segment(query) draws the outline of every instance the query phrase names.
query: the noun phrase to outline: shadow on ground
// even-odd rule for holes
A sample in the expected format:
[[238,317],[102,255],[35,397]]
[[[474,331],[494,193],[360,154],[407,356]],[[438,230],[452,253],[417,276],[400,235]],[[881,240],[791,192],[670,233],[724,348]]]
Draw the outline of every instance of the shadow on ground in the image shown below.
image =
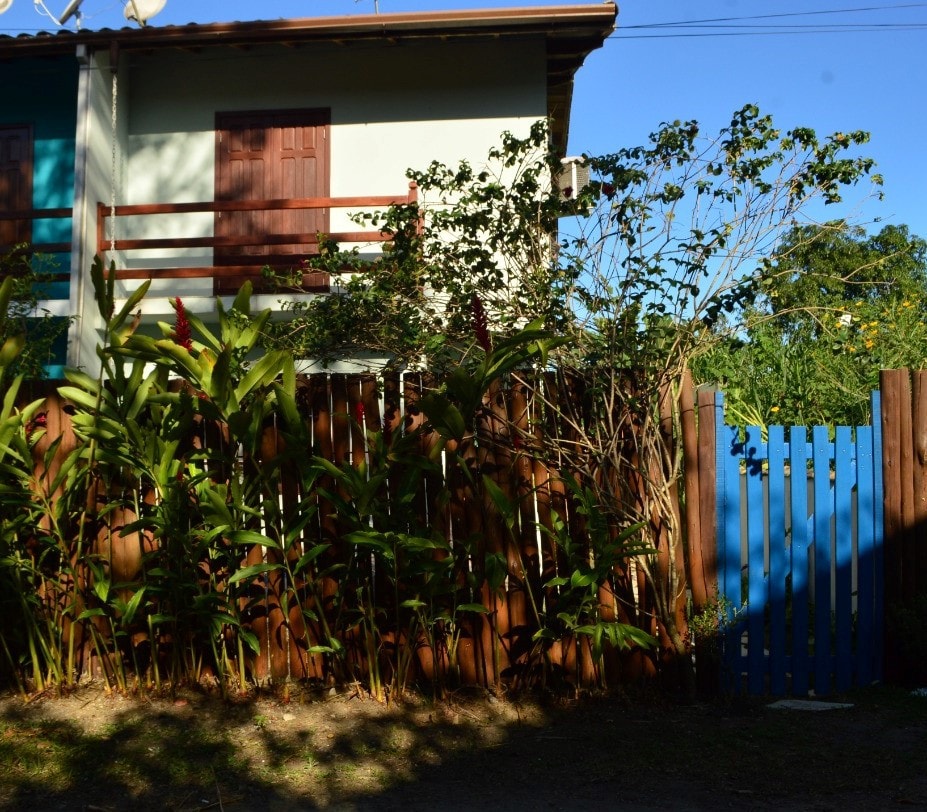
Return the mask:
[[854,699],[853,709],[811,713],[768,710],[762,702],[748,701],[682,706],[652,700],[641,703],[619,698],[588,699],[578,703],[491,701],[483,695],[439,703],[420,701],[388,707],[349,694],[313,701],[299,696],[286,703],[264,699],[228,703],[195,693],[178,700],[124,700],[90,688],[69,697],[24,702],[16,697],[0,701],[0,807],[4,809],[83,810],[348,810],[581,809],[595,805],[626,809],[848,809],[927,804],[927,781],[921,768],[927,758],[927,701],[895,692],[872,692]]

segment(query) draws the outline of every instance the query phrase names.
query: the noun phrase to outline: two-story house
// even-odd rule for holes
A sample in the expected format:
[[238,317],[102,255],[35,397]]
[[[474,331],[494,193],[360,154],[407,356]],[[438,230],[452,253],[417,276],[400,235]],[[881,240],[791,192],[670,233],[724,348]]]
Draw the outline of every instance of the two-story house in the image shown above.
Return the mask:
[[[100,326],[88,274],[94,254],[116,262],[119,294],[127,297],[143,278],[155,280],[142,308],[145,321],[170,318],[169,296],[182,296],[187,307],[208,322],[218,295],[228,294],[266,265],[292,267],[315,246],[318,232],[331,235],[345,245],[375,246],[381,235],[359,231],[349,214],[415,195],[404,177],[407,167],[424,168],[433,160],[481,162],[504,130],[525,134],[536,120],[548,118],[556,147],[566,148],[574,73],[614,28],[616,6],[594,5],[406,13],[89,31],[0,38],[0,86],[5,87],[0,119],[0,245],[26,241],[61,258],[53,312],[74,317],[65,360],[71,366],[93,367]],[[307,296],[325,290],[325,279],[306,278]],[[279,297],[266,294],[259,306],[273,305]]]

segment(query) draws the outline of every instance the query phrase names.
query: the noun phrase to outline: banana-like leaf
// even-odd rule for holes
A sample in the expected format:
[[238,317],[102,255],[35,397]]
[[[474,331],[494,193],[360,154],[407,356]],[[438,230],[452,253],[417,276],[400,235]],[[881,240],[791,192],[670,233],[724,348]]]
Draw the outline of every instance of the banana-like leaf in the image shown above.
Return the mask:
[[68,400],[92,413],[96,412],[98,405],[98,399],[96,395],[88,393],[82,389],[75,387],[64,386],[59,388],[58,392],[60,396]]
[[26,337],[22,334],[8,337],[0,348],[0,370],[4,369],[12,364],[14,360],[18,357],[25,345]]
[[279,549],[279,544],[273,539],[268,536],[256,531],[246,530],[234,530],[227,533],[226,536],[231,543],[241,545],[257,545],[275,549]]
[[[212,333],[200,318],[189,311],[186,311],[186,316],[189,323],[204,344],[208,344],[216,353],[221,352],[223,344],[219,337]],[[173,328],[170,332],[173,333]]]
[[234,573],[229,579],[229,585],[267,573],[283,569],[283,565],[279,563],[262,563],[251,565],[243,568]]
[[458,408],[444,396],[436,394],[430,394],[420,398],[420,405],[430,424],[441,436],[448,440],[462,440],[466,430],[465,420]]
[[111,332],[118,330],[125,322],[129,316],[147,294],[151,284],[152,280],[148,279],[143,282],[129,297],[123,305],[119,312],[108,321],[107,329]]
[[8,276],[0,282],[0,312],[5,313],[7,312],[12,295],[13,289],[14,279],[12,276]]
[[195,359],[188,350],[172,341],[168,340],[158,340],[153,343],[158,351],[166,358],[174,361],[177,366],[184,372],[181,376],[195,383],[203,382],[204,371],[208,364],[204,364],[203,354],[202,353]]
[[250,302],[253,286],[250,280],[246,280],[238,292],[232,304],[232,309],[236,310],[246,315],[250,315]]
[[253,364],[235,390],[235,397],[239,403],[254,389],[266,386],[279,377],[283,369],[284,361],[288,354],[286,351],[276,351],[267,354]]
[[497,510],[504,520],[508,529],[512,530],[518,512],[517,507],[513,501],[509,499],[496,483],[484,473],[483,478],[483,483],[484,487],[491,498]]

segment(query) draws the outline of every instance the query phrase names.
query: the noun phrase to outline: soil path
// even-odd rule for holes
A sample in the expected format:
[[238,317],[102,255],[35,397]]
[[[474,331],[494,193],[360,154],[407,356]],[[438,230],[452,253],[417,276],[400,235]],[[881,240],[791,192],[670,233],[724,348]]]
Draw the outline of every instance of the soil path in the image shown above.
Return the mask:
[[99,810],[423,810],[722,809],[861,810],[927,806],[927,699],[885,689],[850,698],[852,708],[820,712],[769,709],[769,701],[742,701],[681,706],[652,699],[633,702],[624,697],[586,698],[580,701],[497,700],[483,692],[436,703],[418,699],[387,707],[365,699],[359,693],[301,694],[227,702],[197,692],[163,699],[114,697],[92,686],[62,698],[0,698],[0,809]]

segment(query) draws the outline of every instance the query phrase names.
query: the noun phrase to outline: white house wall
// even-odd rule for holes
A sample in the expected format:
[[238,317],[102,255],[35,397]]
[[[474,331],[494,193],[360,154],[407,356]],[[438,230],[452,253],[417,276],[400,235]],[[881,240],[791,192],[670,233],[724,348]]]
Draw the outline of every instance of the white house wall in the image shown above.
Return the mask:
[[[108,205],[112,202],[114,187],[117,203],[124,193],[124,146],[127,128],[125,120],[120,121],[117,108],[117,126],[114,138],[112,122],[112,73],[109,66],[109,53],[100,52],[90,56],[81,69],[78,105],[87,112],[84,120],[78,117],[76,186],[81,195],[75,204],[82,209],[76,216],[78,244],[72,254],[72,311],[77,317],[72,328],[68,362],[70,366],[92,368],[97,364],[95,346],[102,325],[90,280],[90,266],[98,248],[96,238],[98,222],[97,203]],[[117,91],[126,82],[123,74],[117,79]],[[113,161],[114,149],[116,154],[115,171]],[[119,264],[122,258],[112,257]]]
[[[131,204],[214,200],[215,156],[215,116],[217,112],[327,107],[331,112],[330,187],[332,196],[365,195],[403,195],[407,189],[406,168],[426,168],[433,159],[454,164],[464,157],[479,166],[505,129],[522,134],[547,112],[545,54],[542,39],[455,43],[402,43],[389,47],[358,44],[243,50],[211,48],[195,53],[164,51],[151,54],[131,53],[120,76],[120,119],[127,123],[126,188],[120,202]],[[120,223],[120,238],[212,236],[213,215],[141,217],[134,223]],[[181,295],[203,308],[211,298],[211,279],[155,281],[151,294]],[[180,249],[166,262],[163,249],[155,262],[134,251],[126,266],[211,266],[212,251]],[[343,212],[332,211],[331,230],[357,230]],[[109,190],[109,165],[99,167],[97,185]],[[164,303],[149,302],[145,309],[169,313]]]

